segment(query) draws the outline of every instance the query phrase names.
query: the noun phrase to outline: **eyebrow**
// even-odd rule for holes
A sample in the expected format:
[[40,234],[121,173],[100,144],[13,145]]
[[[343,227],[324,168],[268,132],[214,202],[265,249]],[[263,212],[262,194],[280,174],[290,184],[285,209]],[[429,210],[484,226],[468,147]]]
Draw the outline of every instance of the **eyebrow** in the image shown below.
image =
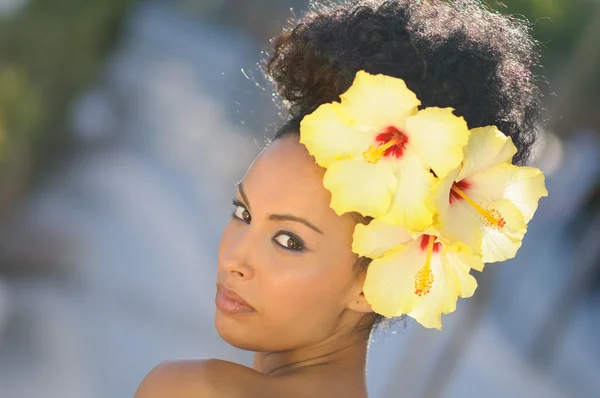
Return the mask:
[[[269,220],[280,221],[291,221],[300,223],[308,227],[321,234],[324,234],[321,229],[320,229],[313,224],[306,220],[300,217],[298,217],[291,215],[287,215],[273,214],[269,216]],[[251,211],[249,202],[244,190],[243,187],[242,180],[237,184],[237,188],[244,202],[248,207]]]
[[248,210],[251,210],[249,202],[244,190],[243,187],[242,181],[241,181],[237,183],[237,188],[244,202],[248,207]]
[[321,234],[324,234],[320,229],[308,221],[302,218],[291,215],[285,215],[273,214],[269,216],[270,221],[271,220],[280,221],[292,221],[297,222],[303,224],[308,227]]

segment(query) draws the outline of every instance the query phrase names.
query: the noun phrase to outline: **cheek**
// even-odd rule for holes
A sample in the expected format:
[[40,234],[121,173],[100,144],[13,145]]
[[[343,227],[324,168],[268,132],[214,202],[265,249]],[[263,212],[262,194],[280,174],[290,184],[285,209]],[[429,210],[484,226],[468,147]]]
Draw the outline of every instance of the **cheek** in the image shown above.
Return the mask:
[[[307,258],[285,264],[276,272],[270,272],[265,276],[264,297],[268,300],[269,318],[274,319],[282,323],[296,323],[300,322],[305,325],[309,323],[328,323],[327,318],[336,319],[345,306],[344,298],[348,284],[344,281],[348,278],[349,272],[339,272],[334,264],[323,263],[319,260],[307,256]],[[350,267],[347,263],[343,265]]]
[[244,231],[247,226],[239,223],[234,220],[230,220],[226,225],[221,236],[218,249],[218,268],[220,272],[225,264],[237,259],[240,250],[238,246],[243,243],[244,237]]

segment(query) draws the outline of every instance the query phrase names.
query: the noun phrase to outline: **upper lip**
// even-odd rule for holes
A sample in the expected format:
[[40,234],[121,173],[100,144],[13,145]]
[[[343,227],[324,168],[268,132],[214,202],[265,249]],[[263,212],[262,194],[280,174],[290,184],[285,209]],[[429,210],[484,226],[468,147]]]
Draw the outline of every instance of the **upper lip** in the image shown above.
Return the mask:
[[254,309],[253,307],[234,291],[231,289],[227,287],[222,284],[217,284],[217,289],[230,300],[237,302],[250,308]]

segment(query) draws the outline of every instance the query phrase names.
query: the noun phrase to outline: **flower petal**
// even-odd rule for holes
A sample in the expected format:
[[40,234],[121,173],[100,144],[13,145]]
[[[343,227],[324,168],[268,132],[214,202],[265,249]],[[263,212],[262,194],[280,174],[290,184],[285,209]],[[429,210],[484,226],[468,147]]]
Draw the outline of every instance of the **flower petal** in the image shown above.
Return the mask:
[[424,165],[420,158],[413,153],[408,153],[401,158],[394,162],[395,173],[398,183],[397,187],[393,193],[390,210],[380,219],[384,222],[394,225],[400,225],[412,231],[421,231],[432,224],[434,214],[431,196],[437,182],[435,178],[430,172],[428,167]]
[[432,328],[441,329],[442,324],[441,319],[441,315],[455,311],[458,297],[458,293],[452,269],[442,263],[439,255],[435,255],[435,262],[432,257],[432,269],[434,276],[434,281],[430,293],[424,297],[422,301],[415,309],[407,314],[427,328]]
[[464,156],[464,148],[467,144],[470,132],[464,118],[455,116],[452,108],[442,108],[430,107],[420,111],[415,115],[408,118],[406,124],[406,130],[408,137],[408,146],[418,154],[423,160],[436,174],[439,178],[443,178],[451,171],[460,165]]
[[404,80],[379,74],[373,75],[359,70],[350,89],[340,96],[345,113],[353,117],[356,127],[362,131],[376,132],[390,125],[403,129],[407,117],[417,112],[420,102],[412,91],[408,89]]
[[473,192],[486,194],[493,200],[504,198],[510,200],[519,210],[523,215],[526,224],[529,222],[533,216],[538,206],[539,199],[548,195],[548,192],[545,186],[545,178],[543,173],[539,169],[532,167],[516,166],[506,163],[501,163],[488,170],[483,171],[469,178]]
[[355,129],[350,126],[351,120],[345,114],[340,104],[336,102],[332,103],[324,104],[311,114],[303,118],[300,125],[300,142],[306,146],[310,154],[315,157],[318,164],[323,167],[327,168],[332,162],[349,157],[360,156],[372,143],[373,139],[372,134],[366,134]]
[[450,313],[455,311],[458,297],[469,297],[473,295],[477,285],[475,278],[469,273],[472,266],[478,267],[481,262],[480,257],[466,251],[462,251],[444,250],[441,255],[435,256],[441,259],[441,263],[436,264],[432,269],[434,274],[434,283],[430,292],[416,308],[408,314],[410,316],[427,328],[434,328],[441,329],[442,324],[441,319],[441,315]]
[[467,298],[472,296],[477,286],[477,282],[470,274],[471,268],[482,272],[484,265],[481,256],[477,255],[470,251],[466,250],[449,250],[442,253],[442,261],[449,267],[454,270],[458,285],[458,295],[463,298]]
[[380,162],[376,164],[371,164],[358,160],[347,159],[332,163],[325,173],[323,182],[326,189],[330,190],[332,197],[330,205],[339,215],[349,212],[359,212],[364,216],[379,217],[387,212],[389,208],[393,192],[397,185],[397,181],[389,162]]
[[500,163],[511,163],[513,157],[516,153],[517,149],[510,138],[506,136],[494,126],[486,126],[472,129],[467,147],[465,149],[465,155],[462,168],[456,180],[459,181],[488,169]]
[[[389,318],[406,314],[412,311],[422,301],[422,297],[415,295],[415,278],[418,272],[426,264],[426,251],[420,246],[420,238],[405,244],[401,244],[386,253],[383,257],[373,260],[367,270],[363,291],[368,302],[375,312]],[[432,256],[432,263],[434,258],[439,256]]]
[[482,235],[481,222],[476,211],[467,202],[460,200],[453,201],[453,203],[439,209],[439,215],[435,226],[444,240],[453,245],[466,246],[472,248],[476,254],[481,254],[481,249]]
[[[482,255],[484,262],[502,261],[506,259],[514,257],[521,244],[522,239],[526,231],[526,225],[523,215],[513,203],[506,199],[492,201],[483,189],[477,191],[474,187],[478,184],[474,182],[464,193],[468,198],[455,198],[447,205],[442,202],[443,194],[438,194],[436,201],[439,213],[434,228],[440,233],[443,242],[462,247],[469,247],[475,255]],[[442,181],[440,185],[448,185],[447,181]],[[473,177],[469,177],[470,184]]]
[[497,211],[504,218],[505,224],[502,228],[493,228],[488,225],[482,224],[483,229],[482,246],[482,258],[484,263],[503,261],[514,257],[522,244],[522,240],[527,229],[523,216],[513,203],[506,199],[502,199],[491,203],[489,207]]
[[432,196],[438,213],[434,227],[439,233],[440,237],[446,245],[453,245],[466,246],[472,248],[476,254],[480,252],[482,233],[477,213],[468,203],[463,200],[458,199],[453,195],[451,196],[451,189],[458,174],[460,168],[456,168],[447,175],[447,177],[439,181]]
[[352,248],[353,252],[361,256],[372,258],[377,258],[383,256],[389,250],[400,244],[409,242],[413,239],[407,230],[400,226],[394,226],[386,224],[378,219],[374,219],[367,225],[357,224],[354,231]]

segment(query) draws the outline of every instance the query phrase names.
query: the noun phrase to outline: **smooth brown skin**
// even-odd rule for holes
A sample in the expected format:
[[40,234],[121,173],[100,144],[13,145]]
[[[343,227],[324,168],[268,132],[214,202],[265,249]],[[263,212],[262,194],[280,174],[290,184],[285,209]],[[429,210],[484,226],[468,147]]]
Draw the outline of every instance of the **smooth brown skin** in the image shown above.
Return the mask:
[[[365,375],[366,353],[370,327],[374,318],[362,292],[365,274],[358,274],[353,266],[358,258],[351,250],[352,234],[356,223],[349,214],[339,216],[329,207],[330,194],[322,185],[324,171],[295,136],[287,136],[274,142],[259,155],[246,174],[237,193],[237,199],[245,206],[236,208],[232,219],[226,227],[220,244],[217,282],[236,292],[257,311],[247,314],[229,314],[216,310],[215,323],[219,335],[229,343],[241,349],[256,351],[252,369],[231,362],[216,360],[181,361],[162,364],[148,374],[134,398],[193,397],[261,398],[278,397],[300,398],[331,397],[366,398],[367,394]],[[290,232],[300,238],[306,247],[303,251],[288,251],[276,243],[288,244],[290,237],[286,232]],[[300,222],[283,219],[279,215],[289,215],[306,220],[322,232],[318,232]],[[249,223],[242,220],[244,216],[251,217]]]

